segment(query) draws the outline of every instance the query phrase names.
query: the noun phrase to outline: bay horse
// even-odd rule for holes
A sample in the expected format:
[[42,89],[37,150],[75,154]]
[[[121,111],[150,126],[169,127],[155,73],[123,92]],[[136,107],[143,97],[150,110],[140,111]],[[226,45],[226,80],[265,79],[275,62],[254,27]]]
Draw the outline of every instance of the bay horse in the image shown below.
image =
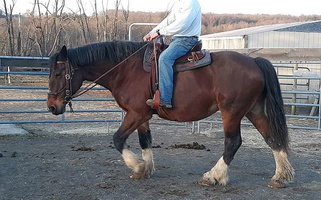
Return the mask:
[[[288,160],[288,133],[279,82],[272,63],[263,58],[253,58],[236,52],[226,51],[211,53],[212,64],[202,68],[174,74],[174,82],[173,109],[165,109],[159,108],[155,110],[145,104],[146,100],[152,98],[150,79],[150,74],[143,70],[143,59],[146,42],[114,41],[110,42],[96,43],[69,49],[64,46],[59,52],[51,56],[49,60],[50,69],[49,84],[49,91],[47,101],[48,110],[56,115],[64,113],[68,103],[76,92],[80,90],[83,81],[93,81],[109,90],[117,103],[126,113],[124,118],[118,130],[114,133],[113,140],[115,147],[121,154],[127,166],[133,170],[131,178],[136,179],[150,178],[154,170],[154,164],[152,150],[152,138],[149,126],[149,121],[154,114],[158,114],[161,118],[173,121],[184,122],[196,121],[208,117],[220,109],[225,136],[223,155],[212,169],[202,175],[198,183],[202,185],[226,185],[228,181],[228,168],[242,142],[241,133],[241,120],[245,116],[252,122],[273,152],[276,165],[275,174],[267,186],[277,188],[284,187],[286,183],[292,181],[294,177],[294,170]],[[127,148],[126,139],[137,129],[143,157],[140,157]]]

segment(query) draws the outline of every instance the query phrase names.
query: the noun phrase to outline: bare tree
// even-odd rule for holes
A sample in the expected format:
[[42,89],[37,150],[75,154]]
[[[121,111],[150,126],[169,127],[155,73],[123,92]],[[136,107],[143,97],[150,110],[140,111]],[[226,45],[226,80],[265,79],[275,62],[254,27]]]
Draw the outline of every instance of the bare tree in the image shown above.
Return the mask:
[[[42,56],[46,55],[45,33],[45,27],[43,27],[43,24],[46,24],[45,20],[48,20],[48,14],[46,11],[46,15],[44,20],[41,11],[41,7],[43,6],[46,8],[48,8],[48,4],[50,3],[47,3],[47,5],[40,3],[39,0],[34,0],[33,8],[31,13],[33,21],[34,29],[35,27],[34,38],[36,43],[40,54]],[[35,13],[38,12],[38,14],[36,17]]]
[[[34,0],[33,8],[30,14],[32,18],[32,22],[34,29],[34,35],[33,39],[38,49],[40,56],[47,56],[52,54],[52,52],[58,48],[61,35],[61,32],[63,28],[63,21],[67,19],[63,15],[63,11],[65,7],[65,0],[54,0],[52,11],[50,5],[50,0],[44,3],[43,3],[38,0]],[[45,14],[42,13],[44,10]]]
[[129,0],[127,0],[127,7],[126,11],[122,5],[123,15],[125,20],[125,24],[124,39],[125,39],[127,38],[129,25],[128,23],[129,15]]
[[109,37],[108,36],[108,32],[109,34],[108,28],[109,16],[107,10],[108,12],[108,3],[109,1],[107,0],[106,4],[106,8],[104,5],[104,0],[102,0],[102,6],[103,10],[102,12],[104,17],[103,24],[104,40],[107,41]]
[[82,0],[77,0],[79,15],[79,17],[77,17],[78,21],[78,22],[81,27],[82,32],[84,41],[85,44],[89,43],[90,39],[90,33],[88,23],[88,16],[86,15]]
[[21,37],[25,39],[21,41],[25,41],[21,44],[22,47],[21,52],[22,50],[21,55],[24,56],[28,56],[32,54],[33,48],[35,44],[35,40],[32,37],[32,27],[26,27],[28,28],[24,31],[23,32],[27,34],[25,35],[21,34]]
[[113,33],[112,37],[114,37],[111,39],[115,40],[117,39],[118,31],[118,17],[119,7],[121,3],[121,0],[115,0],[115,13],[113,23]]
[[[65,0],[62,0],[60,4],[59,1],[60,0],[55,0],[54,12],[51,14],[52,18],[52,21],[50,29],[50,36],[51,34],[53,39],[54,38],[52,42],[51,49],[49,49],[48,55],[50,55],[52,54],[54,50],[59,50],[62,45],[60,44],[61,38],[61,32],[63,28],[63,25],[62,25],[65,20],[68,20],[68,18],[64,18],[63,16],[63,12],[65,7]],[[49,37],[47,42],[49,43]]]
[[14,37],[13,19],[13,11],[14,7],[16,4],[16,0],[12,0],[10,5],[8,9],[6,0],[3,0],[5,12],[6,25],[8,41],[9,50],[7,51],[9,54],[10,55],[15,55],[15,46],[14,41],[15,35]]
[[101,42],[100,33],[99,24],[99,20],[97,6],[97,0],[94,0],[94,13],[96,24],[96,41]]

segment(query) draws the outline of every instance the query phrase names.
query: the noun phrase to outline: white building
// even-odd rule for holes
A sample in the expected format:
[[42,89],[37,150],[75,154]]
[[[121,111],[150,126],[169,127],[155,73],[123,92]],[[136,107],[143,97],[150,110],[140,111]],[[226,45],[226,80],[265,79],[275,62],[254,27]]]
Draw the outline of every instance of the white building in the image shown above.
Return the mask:
[[281,24],[269,25],[253,27],[218,33],[206,35],[203,35],[199,38],[202,40],[204,49],[232,49],[255,48],[321,48],[321,20],[319,21],[305,22],[301,22]]

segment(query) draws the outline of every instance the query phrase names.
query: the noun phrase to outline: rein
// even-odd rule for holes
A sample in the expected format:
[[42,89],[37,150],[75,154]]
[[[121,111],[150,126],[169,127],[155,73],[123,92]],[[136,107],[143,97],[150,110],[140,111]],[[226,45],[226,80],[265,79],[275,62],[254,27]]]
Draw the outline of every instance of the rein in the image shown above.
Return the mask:
[[97,82],[108,74],[115,69],[124,63],[148,45],[150,41],[144,45],[129,56],[125,59],[107,71],[101,75],[96,79],[89,84],[83,89],[82,90],[78,90],[75,94],[72,95],[72,80],[73,74],[75,70],[72,67],[68,61],[57,61],[57,64],[64,64],[65,68],[66,68],[66,72],[65,76],[66,84],[62,89],[55,93],[53,92],[48,92],[48,95],[52,95],[57,96],[63,92],[65,91],[66,94],[64,98],[64,103],[69,105],[69,106],[72,112],[73,111],[72,106],[72,102],[71,104],[72,99],[80,96],[84,94],[99,84]]

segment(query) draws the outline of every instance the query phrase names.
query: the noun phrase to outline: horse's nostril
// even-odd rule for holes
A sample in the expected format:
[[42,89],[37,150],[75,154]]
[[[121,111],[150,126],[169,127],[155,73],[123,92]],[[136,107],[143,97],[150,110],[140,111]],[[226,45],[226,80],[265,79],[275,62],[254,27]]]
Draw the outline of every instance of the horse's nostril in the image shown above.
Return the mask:
[[55,113],[56,109],[56,107],[54,106],[49,106],[48,109],[49,112],[54,113]]

